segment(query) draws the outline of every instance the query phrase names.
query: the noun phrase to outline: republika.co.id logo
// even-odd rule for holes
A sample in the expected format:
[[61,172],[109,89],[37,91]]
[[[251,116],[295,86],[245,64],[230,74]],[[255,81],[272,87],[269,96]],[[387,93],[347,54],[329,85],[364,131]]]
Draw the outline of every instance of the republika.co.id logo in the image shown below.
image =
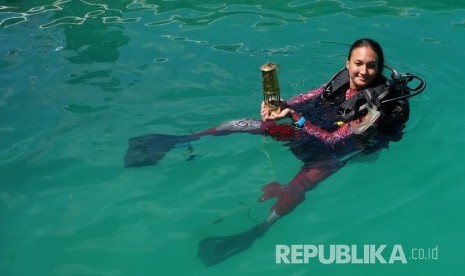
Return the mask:
[[438,246],[430,248],[414,248],[406,251],[401,244],[397,244],[390,246],[384,244],[378,245],[371,244],[367,245],[351,245],[339,244],[323,245],[301,244],[296,244],[292,245],[276,245],[276,264],[308,264],[312,263],[331,264],[394,264],[398,263],[402,264],[406,264],[410,261],[414,261],[437,260],[439,256],[439,251]]

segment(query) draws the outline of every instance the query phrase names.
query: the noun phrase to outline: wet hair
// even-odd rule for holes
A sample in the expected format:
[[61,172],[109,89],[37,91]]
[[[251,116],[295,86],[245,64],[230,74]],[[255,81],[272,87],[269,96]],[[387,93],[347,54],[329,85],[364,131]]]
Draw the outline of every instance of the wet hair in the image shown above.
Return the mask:
[[357,48],[364,47],[368,47],[372,49],[377,55],[378,70],[377,77],[378,77],[383,74],[382,73],[384,65],[384,54],[382,49],[379,43],[371,39],[367,38],[361,38],[363,39],[359,39],[352,44],[349,51],[348,58],[346,59],[350,60],[353,50]]

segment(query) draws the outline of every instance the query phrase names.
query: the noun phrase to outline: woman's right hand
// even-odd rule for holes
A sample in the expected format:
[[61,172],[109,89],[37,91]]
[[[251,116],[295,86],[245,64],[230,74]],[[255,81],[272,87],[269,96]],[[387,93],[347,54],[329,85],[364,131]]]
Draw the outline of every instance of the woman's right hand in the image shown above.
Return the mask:
[[285,118],[291,114],[291,110],[288,108],[286,108],[282,110],[278,113],[274,111],[270,113],[270,109],[269,108],[265,103],[266,102],[262,102],[261,105],[261,112],[262,120],[264,121],[268,121],[279,120]]

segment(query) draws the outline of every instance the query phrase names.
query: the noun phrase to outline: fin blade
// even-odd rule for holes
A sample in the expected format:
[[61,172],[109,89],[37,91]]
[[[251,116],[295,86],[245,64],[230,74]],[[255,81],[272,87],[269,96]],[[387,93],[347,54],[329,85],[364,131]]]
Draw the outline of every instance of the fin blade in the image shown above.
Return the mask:
[[124,158],[125,167],[138,167],[145,166],[154,165],[163,158],[165,154],[178,144],[184,140],[186,140],[184,136],[180,136],[160,134],[149,134],[131,138],[128,140],[129,145]]
[[258,225],[247,231],[232,235],[228,236],[216,237],[211,237],[201,240],[199,244],[198,256],[206,266],[211,266],[219,263],[225,260],[246,250],[252,246],[256,239],[260,238],[263,234]]

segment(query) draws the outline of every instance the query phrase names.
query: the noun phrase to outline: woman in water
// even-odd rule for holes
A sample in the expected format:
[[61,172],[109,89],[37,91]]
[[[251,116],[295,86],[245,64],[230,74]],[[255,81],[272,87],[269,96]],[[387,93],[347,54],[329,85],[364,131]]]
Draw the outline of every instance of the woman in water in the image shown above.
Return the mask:
[[[304,165],[298,174],[286,185],[280,185],[274,182],[265,186],[260,201],[266,200],[272,197],[278,197],[277,201],[273,207],[271,216],[275,217],[274,213],[279,217],[285,215],[294,208],[304,199],[304,192],[313,188],[320,182],[340,168],[343,163],[333,155],[340,155],[352,150],[357,152],[357,148],[344,145],[342,149],[334,150],[334,145],[342,142],[356,135],[357,127],[365,127],[368,123],[372,129],[369,133],[358,133],[363,136],[364,142],[359,141],[358,148],[366,147],[367,140],[373,140],[375,134],[373,130],[377,128],[383,119],[384,116],[373,118],[373,114],[367,114],[347,122],[339,121],[334,112],[330,112],[329,121],[317,123],[304,118],[303,113],[317,113],[307,115],[312,117],[324,115],[328,112],[319,113],[317,109],[305,107],[307,103],[321,96],[323,101],[318,104],[323,105],[327,104],[331,107],[339,105],[360,93],[363,89],[383,86],[387,79],[383,77],[382,72],[384,65],[384,55],[382,49],[378,43],[370,39],[359,39],[351,47],[346,62],[346,72],[349,78],[338,88],[330,87],[330,83],[308,93],[294,97],[286,103],[286,108],[278,114],[270,113],[267,106],[262,102],[261,114],[264,121],[274,121],[290,116],[297,125],[303,132],[320,140],[326,147],[319,145],[328,149],[321,152],[317,158],[304,154]],[[404,102],[404,115],[402,120],[397,122],[397,128],[403,128],[403,124],[408,120],[408,102]],[[306,151],[304,146],[301,150]]]
[[[338,72],[327,84],[282,103],[282,111],[278,113],[270,112],[266,104],[262,103],[261,110],[262,121],[250,119],[234,120],[198,133],[184,136],[175,136],[159,134],[151,134],[129,139],[129,147],[125,157],[126,167],[153,165],[171,148],[180,143],[187,143],[207,135],[221,136],[236,133],[246,133],[266,135],[280,141],[285,141],[290,149],[303,163],[299,172],[286,184],[271,182],[262,188],[263,193],[259,198],[260,202],[273,198],[278,198],[266,219],[251,230],[231,237],[246,237],[247,242],[240,248],[241,241],[218,238],[210,238],[202,241],[199,255],[207,265],[216,263],[247,248],[254,239],[260,236],[281,217],[287,214],[303,201],[305,193],[342,167],[351,157],[363,153],[368,153],[387,146],[388,142],[393,140],[398,141],[409,116],[409,105],[406,99],[410,90],[406,84],[411,80],[393,70],[393,79],[389,80],[383,76],[384,56],[382,49],[376,41],[366,38],[355,41],[350,48],[347,58],[345,68]],[[292,118],[293,124],[276,122],[286,118]],[[225,251],[224,256],[220,256],[219,251]],[[227,248],[231,245],[238,248]]]

